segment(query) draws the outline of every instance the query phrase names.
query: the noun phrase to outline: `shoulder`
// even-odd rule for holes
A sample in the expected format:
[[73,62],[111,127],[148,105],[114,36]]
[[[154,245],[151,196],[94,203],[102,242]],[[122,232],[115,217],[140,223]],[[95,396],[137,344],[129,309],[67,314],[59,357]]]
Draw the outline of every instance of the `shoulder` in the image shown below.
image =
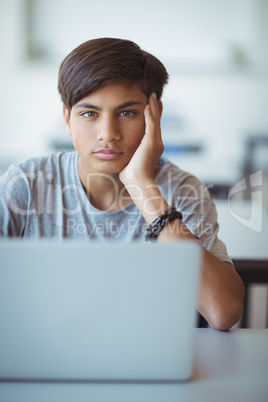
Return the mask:
[[42,169],[43,168],[48,169],[51,167],[61,166],[63,167],[68,164],[72,162],[77,157],[77,153],[75,152],[58,152],[60,153],[46,155],[28,159],[16,165],[13,165],[13,167],[16,167],[26,171]]
[[19,163],[12,164],[7,171],[2,177],[2,181],[5,180],[17,179],[21,178],[29,182],[36,179],[37,177],[51,174],[55,175],[60,171],[66,171],[70,164],[74,164],[77,159],[77,152],[58,152],[60,153],[37,157],[25,160]]
[[215,222],[217,219],[217,213],[214,202],[211,198],[208,188],[201,180],[194,175],[182,169],[175,165],[167,159],[163,159],[162,163],[162,167],[159,173],[158,183],[168,202],[175,205],[177,209],[183,212],[184,219],[184,223],[191,222],[203,221],[205,219]]
[[160,157],[159,164],[161,168],[156,178],[157,183],[162,186],[166,183],[174,188],[175,187],[179,188],[182,193],[186,192],[188,193],[192,191],[196,192],[200,192],[204,193],[205,189],[207,189],[204,183],[197,177],[193,174],[180,168],[165,157]]

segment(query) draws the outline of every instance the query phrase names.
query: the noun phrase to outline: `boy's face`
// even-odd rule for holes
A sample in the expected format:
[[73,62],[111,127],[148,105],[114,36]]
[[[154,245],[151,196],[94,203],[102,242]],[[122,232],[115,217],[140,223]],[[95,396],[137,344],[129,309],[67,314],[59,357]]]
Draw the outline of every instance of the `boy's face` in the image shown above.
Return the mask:
[[145,133],[145,124],[144,111],[145,105],[149,102],[147,97],[136,84],[130,87],[124,87],[120,85],[108,85],[81,99],[71,110],[70,114],[64,105],[64,118],[68,132],[73,138],[74,146],[80,156],[80,165],[86,173],[99,172],[110,174],[117,174],[128,164],[140,143]]

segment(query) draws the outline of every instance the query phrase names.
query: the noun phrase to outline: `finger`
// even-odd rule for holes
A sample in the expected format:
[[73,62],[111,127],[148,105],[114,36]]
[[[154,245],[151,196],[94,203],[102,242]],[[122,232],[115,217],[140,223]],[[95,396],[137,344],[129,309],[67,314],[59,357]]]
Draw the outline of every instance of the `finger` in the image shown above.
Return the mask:
[[[150,139],[154,141],[154,146],[159,146],[163,147],[162,138],[161,132],[160,117],[158,106],[158,101],[154,99],[153,101],[149,100],[150,103],[146,105],[144,112],[145,118],[145,136],[144,138]],[[152,106],[151,103],[155,103]],[[154,109],[154,114],[153,111],[153,107]]]
[[150,105],[153,117],[157,119],[160,119],[160,115],[159,104],[160,101],[157,100],[157,96],[155,92],[153,92],[149,98],[149,105]]
[[160,120],[159,112],[159,108],[157,98],[156,93],[152,93],[149,98],[148,103],[145,108],[144,115],[145,113],[145,123],[148,124],[155,122],[153,123],[158,123]]
[[158,101],[157,98],[156,93],[152,93],[149,98],[148,102],[149,102],[146,108],[145,113],[145,124],[153,124],[156,130],[158,127],[160,130],[160,120],[161,116],[160,109],[162,112],[162,105],[161,101]]
[[147,104],[145,107],[144,111],[145,121],[145,134],[149,135],[154,133],[155,129],[155,120],[152,114],[152,112],[150,104]]

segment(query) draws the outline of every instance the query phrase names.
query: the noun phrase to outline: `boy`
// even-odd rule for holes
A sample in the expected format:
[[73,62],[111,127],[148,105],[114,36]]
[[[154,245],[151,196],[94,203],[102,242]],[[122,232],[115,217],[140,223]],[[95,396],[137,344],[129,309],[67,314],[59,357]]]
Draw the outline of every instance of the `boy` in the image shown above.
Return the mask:
[[177,241],[188,239],[200,242],[204,249],[203,266],[198,310],[213,328],[226,330],[238,321],[242,313],[243,285],[232,265],[224,245],[217,237],[217,215],[207,190],[199,180],[162,158],[163,147],[160,124],[162,109],[161,99],[163,88],[169,77],[162,63],[130,41],[110,38],[102,38],[86,42],[71,52],[62,63],[59,73],[58,87],[63,103],[63,114],[68,134],[72,137],[76,152],[64,153],[30,160],[10,168],[0,181],[1,200],[0,205],[0,236],[19,236],[93,239],[101,241],[112,239],[123,241],[143,240],[156,241]]

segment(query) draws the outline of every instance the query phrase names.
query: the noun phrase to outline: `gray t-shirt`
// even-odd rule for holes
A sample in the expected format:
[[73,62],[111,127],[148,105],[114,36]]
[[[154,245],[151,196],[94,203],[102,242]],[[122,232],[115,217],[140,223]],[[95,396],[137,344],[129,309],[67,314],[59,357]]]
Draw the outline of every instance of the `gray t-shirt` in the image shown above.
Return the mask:
[[[79,178],[77,166],[78,155],[76,151],[31,159],[16,165],[12,165],[0,179],[0,236],[15,236],[36,238],[49,237],[57,238],[88,239],[103,241],[110,239],[128,242],[136,240],[143,240],[146,233],[147,224],[134,203],[128,205],[117,211],[111,212],[100,211],[90,204],[90,196],[85,193]],[[169,205],[174,204],[178,210],[182,212],[184,222],[190,231],[199,238],[202,245],[213,254],[222,260],[231,262],[224,244],[217,237],[218,230],[217,213],[213,202],[205,185],[194,176],[180,169],[165,158],[161,158],[159,162],[161,167],[155,179],[157,185]],[[90,187],[90,174],[88,178]]]

